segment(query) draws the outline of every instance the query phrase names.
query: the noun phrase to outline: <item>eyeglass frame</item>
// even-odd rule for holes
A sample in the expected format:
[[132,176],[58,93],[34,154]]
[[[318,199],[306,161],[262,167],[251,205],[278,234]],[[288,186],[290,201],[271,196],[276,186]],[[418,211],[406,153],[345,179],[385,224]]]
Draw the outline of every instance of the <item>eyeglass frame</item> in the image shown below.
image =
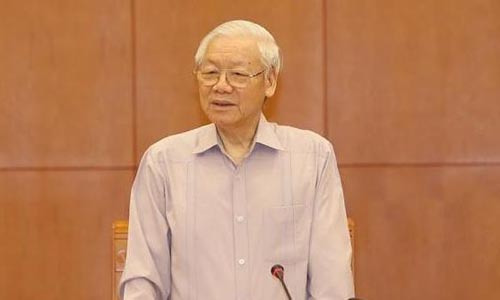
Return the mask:
[[[204,72],[206,74],[214,72],[219,73],[219,75],[214,83],[209,84],[205,83],[205,85],[202,80],[201,81],[199,75],[204,73],[201,70],[197,69],[196,69],[192,72],[196,75],[197,79],[202,85],[207,86],[213,86],[217,84],[220,80],[222,74],[225,73],[224,77],[227,83],[231,86],[235,88],[243,88],[247,87],[250,82],[251,79],[258,76],[268,70],[266,67],[265,69],[253,74],[243,74],[242,71],[238,71],[231,69],[223,69],[215,71],[208,72]],[[239,85],[235,85],[229,81],[228,73],[241,73],[240,75],[247,78],[248,79],[245,84],[246,85],[241,86]]]

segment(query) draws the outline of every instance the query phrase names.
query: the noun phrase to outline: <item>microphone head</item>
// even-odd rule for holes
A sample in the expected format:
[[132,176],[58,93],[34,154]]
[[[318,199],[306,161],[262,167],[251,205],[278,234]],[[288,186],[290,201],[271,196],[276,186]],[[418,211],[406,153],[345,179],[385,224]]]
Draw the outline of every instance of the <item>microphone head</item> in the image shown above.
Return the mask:
[[275,277],[279,279],[283,279],[284,272],[284,268],[283,266],[279,264],[275,264],[270,270],[271,274]]

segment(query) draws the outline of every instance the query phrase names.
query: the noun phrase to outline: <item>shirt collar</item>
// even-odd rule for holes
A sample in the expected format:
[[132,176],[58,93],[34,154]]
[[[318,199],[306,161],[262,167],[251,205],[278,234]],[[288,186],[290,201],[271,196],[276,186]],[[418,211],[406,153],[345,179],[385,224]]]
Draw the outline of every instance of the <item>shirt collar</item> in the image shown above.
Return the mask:
[[[277,150],[284,150],[280,141],[278,138],[273,126],[272,123],[269,123],[263,114],[261,114],[256,134],[254,140],[254,144],[257,143],[273,148]],[[221,149],[223,148],[221,141],[219,139],[215,125],[213,123],[206,126],[199,136],[198,141],[193,151],[195,154],[204,152],[218,144]]]
[[202,130],[197,140],[197,143],[193,151],[194,154],[196,154],[204,152],[209,149],[218,144],[218,138],[216,129],[215,124],[212,123],[204,127],[204,130]]
[[275,131],[275,124],[269,123],[263,114],[261,115],[256,135],[254,140],[255,142],[269,147],[278,150],[284,150],[284,149]]

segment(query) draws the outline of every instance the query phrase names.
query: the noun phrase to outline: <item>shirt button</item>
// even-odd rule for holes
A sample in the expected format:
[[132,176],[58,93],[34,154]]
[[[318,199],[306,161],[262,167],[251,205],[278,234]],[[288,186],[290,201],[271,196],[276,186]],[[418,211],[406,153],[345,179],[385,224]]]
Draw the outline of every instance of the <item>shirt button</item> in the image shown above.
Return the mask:
[[245,264],[245,260],[243,259],[239,259],[238,262],[239,265],[244,265]]
[[245,218],[244,216],[237,216],[236,218],[237,222],[241,223],[242,222],[246,219]]

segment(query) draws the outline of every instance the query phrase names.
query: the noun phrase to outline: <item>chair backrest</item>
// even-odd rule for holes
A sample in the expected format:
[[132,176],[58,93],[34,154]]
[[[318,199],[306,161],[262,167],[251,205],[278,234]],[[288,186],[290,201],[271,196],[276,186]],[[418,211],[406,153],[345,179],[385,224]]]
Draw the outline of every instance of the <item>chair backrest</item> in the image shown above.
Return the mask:
[[354,237],[355,235],[355,223],[353,219],[352,218],[348,218],[348,226],[351,244],[352,251],[351,264],[351,269],[354,277],[355,268],[354,265],[354,259],[355,241]]
[[113,222],[112,229],[113,227],[113,238],[112,251],[113,255],[112,264],[112,300],[119,300],[118,291],[118,287],[122,272],[124,268],[125,262],[127,245],[128,227],[128,221],[124,220],[118,220]]
[[[128,228],[128,221],[124,220],[118,220],[113,222],[112,228],[113,228],[113,252],[112,267],[112,300],[119,300],[118,291],[118,287],[121,275],[123,271],[126,257],[127,242]],[[350,218],[348,218],[348,225],[352,248],[354,253],[354,243],[355,225],[354,221]],[[352,271],[354,274],[354,255],[352,256],[351,265]]]

